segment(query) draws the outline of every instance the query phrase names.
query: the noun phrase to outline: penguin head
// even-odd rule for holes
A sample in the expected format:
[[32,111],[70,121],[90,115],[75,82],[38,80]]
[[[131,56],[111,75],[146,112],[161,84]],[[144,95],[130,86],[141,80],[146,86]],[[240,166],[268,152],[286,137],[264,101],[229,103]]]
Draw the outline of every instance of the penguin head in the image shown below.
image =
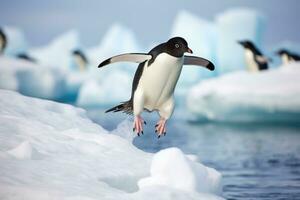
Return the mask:
[[277,51],[276,54],[280,56],[285,55],[289,55],[290,54],[289,51],[288,51],[285,49],[281,49]]
[[184,38],[179,37],[175,37],[170,39],[166,42],[166,52],[173,56],[178,57],[182,57],[186,52],[190,53],[194,53],[193,52],[188,46],[188,44]]
[[247,40],[242,40],[244,41],[238,41],[238,43],[244,47],[244,48],[252,50],[253,49],[255,49],[255,47],[253,43],[251,41]]

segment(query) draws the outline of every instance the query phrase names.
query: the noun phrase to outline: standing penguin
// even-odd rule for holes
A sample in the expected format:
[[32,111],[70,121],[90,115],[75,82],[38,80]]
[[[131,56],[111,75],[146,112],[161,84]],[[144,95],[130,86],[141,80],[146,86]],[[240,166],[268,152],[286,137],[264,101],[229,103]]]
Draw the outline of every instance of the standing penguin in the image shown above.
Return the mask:
[[3,53],[5,48],[7,44],[7,38],[5,34],[1,28],[0,29],[0,54],[2,54]]
[[76,50],[73,50],[72,54],[76,63],[77,66],[79,67],[80,71],[84,71],[87,67],[88,63],[88,61],[84,53],[79,49],[74,49]]
[[300,56],[285,49],[280,49],[277,53],[281,58],[283,64],[287,64],[291,62],[300,61]]
[[149,112],[157,111],[160,117],[160,119],[154,128],[159,137],[166,134],[166,122],[171,116],[173,112],[175,104],[174,99],[174,90],[181,72],[183,65],[197,65],[202,66],[212,71],[214,67],[213,63],[201,57],[185,56],[184,53],[192,53],[192,50],[188,46],[186,40],[180,37],[175,37],[155,47],[148,53],[131,53],[115,56],[108,59],[99,64],[99,68],[112,63],[125,61],[130,62],[140,63],[137,69],[133,80],[132,87],[131,98],[127,101],[108,110],[105,112],[117,112],[122,111],[128,114],[134,114],[134,120],[133,129],[138,135],[143,134],[143,124],[146,124],[140,114],[145,110]]
[[247,66],[249,71],[254,71],[267,70],[268,68],[268,58],[265,57],[252,42],[248,40],[243,40],[245,41],[241,41],[237,42],[240,44],[244,47],[245,53],[245,58]]

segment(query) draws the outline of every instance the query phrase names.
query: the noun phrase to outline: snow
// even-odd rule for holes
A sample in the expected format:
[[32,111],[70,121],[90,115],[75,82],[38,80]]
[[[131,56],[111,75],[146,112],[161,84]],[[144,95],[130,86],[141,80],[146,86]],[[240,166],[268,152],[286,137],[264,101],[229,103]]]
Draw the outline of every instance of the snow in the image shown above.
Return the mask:
[[3,56],[0,56],[0,88],[4,89],[8,89],[18,91],[25,95],[49,99],[58,99],[62,97],[65,89],[64,86],[64,72],[57,69],[52,69],[41,66],[34,63],[18,59],[14,59]]
[[168,149],[162,150],[154,155],[152,161],[150,173],[151,173],[151,176],[146,178],[141,179],[138,184],[140,189],[141,188],[153,186],[160,186],[171,187],[177,189],[183,190],[189,192],[194,192],[215,193],[219,195],[221,188],[219,188],[221,181],[221,174],[215,170],[189,159],[180,149],[176,148],[170,148]]
[[32,148],[29,142],[27,141],[25,141],[23,142],[13,149],[7,151],[7,153],[18,159],[30,159],[32,154]]
[[205,120],[219,121],[240,122],[258,121],[263,122],[277,121],[286,122],[299,122],[300,110],[300,86],[298,82],[300,74],[300,63],[293,63],[288,65],[258,73],[250,73],[245,71],[241,71],[228,74],[208,80],[203,81],[191,89],[187,97],[187,106],[190,111],[196,115],[198,119]]
[[263,16],[259,13],[254,10],[250,9],[242,8],[237,8],[228,10],[223,13],[219,14],[216,19],[216,22],[218,34],[217,41],[218,41],[217,46],[218,72],[222,73],[244,69],[245,64],[244,55],[244,50],[237,42],[237,41],[246,39],[254,42],[254,44],[260,48],[265,25],[265,20]]
[[[129,122],[125,121],[114,131],[110,133],[90,120],[83,109],[78,108],[65,104],[23,96],[15,92],[6,90],[0,90],[0,172],[0,193],[1,199],[9,200],[26,199],[39,200],[60,199],[64,200],[85,199],[89,200],[100,199],[106,200],[119,199],[129,200],[140,199],[165,199],[169,200],[184,199],[223,199],[211,193],[220,185],[216,181],[214,186],[212,180],[217,180],[217,172],[209,170],[201,164],[190,160],[178,149],[167,149],[156,154],[146,153],[134,147],[130,139],[125,139],[118,136],[123,131],[133,133],[129,130]],[[188,181],[192,183],[191,180],[200,181],[200,185],[181,188],[176,188],[173,184],[161,186],[155,185],[139,188],[138,182],[143,182],[144,178],[154,175],[157,179],[157,170],[152,170],[158,167],[160,161],[166,175],[160,174],[163,180],[170,179],[171,172],[167,172],[166,167],[170,166],[173,174],[172,166],[181,171],[188,170],[185,174],[189,174]],[[170,154],[180,157],[168,159],[179,166],[173,166],[160,159],[165,158]],[[182,179],[173,178],[174,182],[179,184]]]

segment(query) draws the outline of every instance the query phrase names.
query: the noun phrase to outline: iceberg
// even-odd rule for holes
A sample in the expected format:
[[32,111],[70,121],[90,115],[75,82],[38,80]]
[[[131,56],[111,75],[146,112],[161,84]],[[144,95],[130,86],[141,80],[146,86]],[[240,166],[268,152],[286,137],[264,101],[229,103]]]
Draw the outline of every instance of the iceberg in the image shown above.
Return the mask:
[[[189,199],[208,200],[224,199],[214,193],[220,185],[219,180],[220,174],[214,170],[188,159],[179,149],[166,149],[156,154],[146,153],[134,147],[130,140],[119,137],[120,131],[131,131],[126,128],[128,123],[124,122],[120,129],[111,133],[94,123],[86,116],[86,112],[82,109],[65,104],[23,96],[15,92],[6,90],[0,90],[0,120],[1,124],[0,133],[0,189],[0,196],[5,200],[32,199],[44,200],[57,199],[68,200],[72,199],[89,200],[100,199],[104,200],[119,199],[130,200],[141,199],[150,200],[154,199],[163,200]],[[166,184],[162,186],[155,183],[145,186],[140,185],[149,177],[156,179],[160,178]],[[188,184],[181,189],[175,186],[181,185],[183,175],[188,175],[187,180]],[[167,169],[170,165],[164,158],[178,165],[170,167],[171,173]],[[171,177],[177,170],[183,174],[178,177],[173,175],[171,183]],[[158,169],[161,163],[162,170]],[[202,182],[198,185],[193,184]]]
[[[171,33],[171,37],[179,36],[185,38],[189,44],[190,48],[194,51],[194,55],[206,58],[210,60],[214,63],[216,63],[216,39],[217,35],[216,30],[216,25],[212,22],[202,19],[192,14],[187,11],[180,11],[175,18]],[[187,87],[196,83],[202,78],[206,78],[211,77],[216,75],[216,73],[194,67],[184,67],[180,78],[178,84],[179,88],[178,92],[181,93],[182,88],[185,92]]]
[[203,81],[190,90],[187,97],[187,108],[196,116],[196,120],[207,120],[225,122],[274,122],[274,121],[290,123],[295,123],[300,121],[300,86],[298,82],[300,74],[300,63],[291,63],[291,64],[259,73],[251,73],[244,71],[235,72],[211,79]]
[[98,72],[102,79],[101,81],[93,80],[89,80],[85,82],[80,88],[77,101],[77,105],[85,107],[91,106],[104,105],[111,105],[125,101],[129,100],[131,93],[132,77],[128,73],[124,72],[116,72],[112,71],[111,73],[103,73],[99,70]]
[[[113,24],[108,30],[106,34],[103,37],[99,45],[91,48],[87,50],[87,54],[89,58],[89,60],[95,65],[93,66],[98,66],[99,63],[106,59],[115,55],[126,53],[137,52],[141,52],[141,48],[138,43],[134,33],[133,31],[119,24]],[[128,70],[133,73],[136,68],[131,66],[137,64],[130,63],[126,64],[122,63],[116,63],[114,67],[118,68],[118,66],[121,67],[119,71]]]
[[235,9],[228,10],[216,17],[217,35],[217,55],[218,65],[217,69],[219,73],[224,73],[232,71],[237,70],[245,69],[244,49],[236,41],[248,39],[255,43],[254,44],[260,48],[265,25],[265,19],[263,15],[259,13],[254,10],[242,8],[237,8]]
[[49,44],[43,47],[38,47],[30,49],[29,53],[31,54],[34,59],[36,59],[38,63],[42,65],[47,66],[66,69],[70,69],[72,67],[70,67],[72,60],[72,50],[80,48],[79,34],[76,30],[72,30],[67,32],[56,38]]
[[8,26],[4,26],[3,29],[3,31],[7,38],[7,45],[4,52],[5,54],[5,55],[14,57],[21,53],[25,53],[27,51],[28,45],[23,32],[19,29],[15,27]]
[[23,60],[10,58],[4,56],[0,56],[0,88],[18,91],[23,94],[30,96],[48,99],[53,99],[58,100],[64,96],[65,89],[64,72],[60,70],[48,68],[34,63]]

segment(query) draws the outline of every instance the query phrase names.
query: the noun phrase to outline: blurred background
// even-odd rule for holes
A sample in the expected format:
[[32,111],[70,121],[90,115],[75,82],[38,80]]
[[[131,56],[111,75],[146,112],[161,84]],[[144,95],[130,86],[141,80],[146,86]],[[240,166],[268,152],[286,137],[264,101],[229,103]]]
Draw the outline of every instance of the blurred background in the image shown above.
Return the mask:
[[[300,72],[300,34],[299,18],[300,2],[296,0],[282,1],[278,0],[250,1],[237,0],[217,1],[138,1],[134,0],[122,1],[58,1],[44,1],[28,0],[24,2],[13,0],[0,2],[0,88],[18,91],[24,95],[66,103],[86,109],[88,117],[108,130],[114,130],[123,120],[132,118],[121,113],[113,114],[104,114],[104,110],[129,99],[132,81],[137,65],[130,63],[118,63],[98,70],[97,65],[105,59],[114,55],[129,52],[147,52],[155,46],[174,36],[184,37],[188,42],[195,55],[207,58],[215,64],[216,70],[211,72],[204,69],[190,66],[184,68],[177,86],[175,95],[177,104],[173,118],[169,121],[167,137],[158,139],[154,132],[154,126],[159,117],[155,114],[144,113],[147,124],[145,134],[141,137],[135,138],[134,144],[144,151],[155,152],[168,147],[177,146],[187,153],[196,154],[201,162],[222,172],[224,179],[223,197],[230,199],[297,199],[300,195],[300,88],[299,80]],[[251,43],[250,47],[237,42],[246,41]]]

